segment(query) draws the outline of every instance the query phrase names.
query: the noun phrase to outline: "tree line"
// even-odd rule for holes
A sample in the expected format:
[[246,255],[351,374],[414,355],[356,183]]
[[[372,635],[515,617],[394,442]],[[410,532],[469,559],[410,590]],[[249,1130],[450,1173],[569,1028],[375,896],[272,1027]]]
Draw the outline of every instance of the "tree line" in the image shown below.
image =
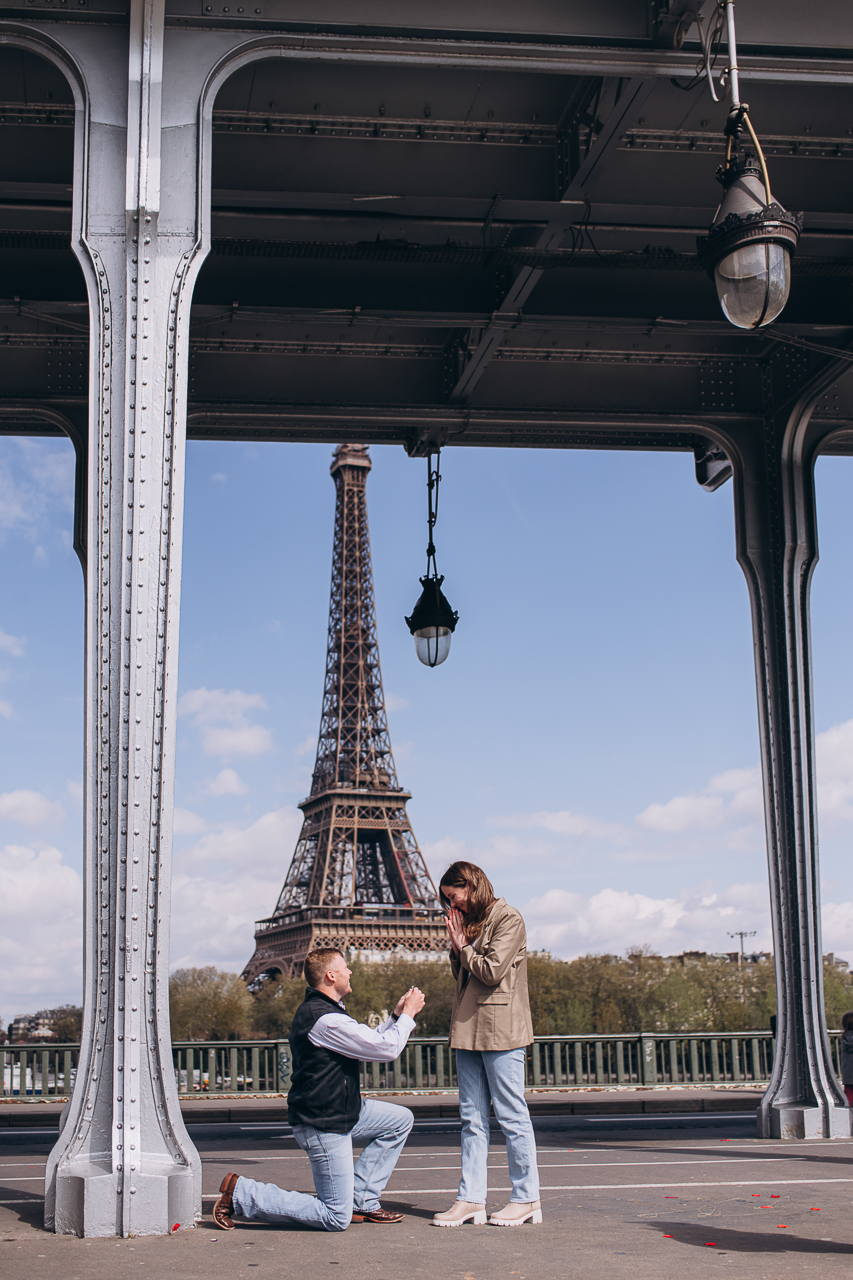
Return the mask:
[[[623,956],[589,955],[565,962],[543,952],[528,956],[528,978],[535,1035],[666,1033],[683,1031],[736,1032],[768,1029],[776,1007],[773,962],[767,958],[739,967],[726,957],[662,958],[642,947]],[[287,1037],[295,1010],[304,998],[305,982],[299,977],[266,983],[259,993],[251,994],[239,976],[208,967],[177,969],[170,979],[172,1034],[175,1040],[275,1039]],[[386,1016],[409,985],[418,985],[428,998],[414,1034],[436,1037],[448,1034],[454,984],[449,964],[443,961],[416,961],[395,957],[379,962],[351,961],[353,993],[345,1000],[347,1011],[361,1022],[374,1022]],[[841,966],[824,964],[826,1021],[831,1029],[840,1027],[842,1014],[853,1008],[853,979]]]

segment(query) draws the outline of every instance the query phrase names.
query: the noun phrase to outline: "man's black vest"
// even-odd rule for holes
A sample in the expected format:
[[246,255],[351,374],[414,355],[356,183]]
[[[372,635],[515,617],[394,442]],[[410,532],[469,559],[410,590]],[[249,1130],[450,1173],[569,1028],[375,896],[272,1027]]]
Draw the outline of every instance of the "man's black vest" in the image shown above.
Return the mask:
[[290,1091],[287,1098],[290,1123],[309,1125],[326,1132],[347,1133],[353,1129],[360,1115],[361,1103],[358,1060],[311,1043],[309,1035],[318,1019],[331,1012],[342,1012],[341,1004],[316,989],[307,988],[305,999],[294,1016],[289,1039],[292,1054],[293,1070]]

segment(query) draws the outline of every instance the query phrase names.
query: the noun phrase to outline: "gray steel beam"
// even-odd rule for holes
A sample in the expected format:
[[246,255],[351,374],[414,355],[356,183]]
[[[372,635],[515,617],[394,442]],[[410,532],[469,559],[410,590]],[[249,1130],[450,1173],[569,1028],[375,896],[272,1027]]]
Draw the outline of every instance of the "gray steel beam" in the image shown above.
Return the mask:
[[353,403],[337,405],[311,405],[201,404],[195,401],[188,410],[188,436],[193,439],[323,441],[347,441],[401,443],[413,454],[421,452],[429,439],[440,439],[447,445],[499,447],[597,448],[693,451],[704,436],[717,437],[723,428],[732,431],[755,426],[756,418],[735,412],[657,413],[614,413],[579,410],[529,412],[499,409],[473,409],[467,406],[368,405]]
[[[654,88],[654,81],[633,80],[615,87],[615,101],[603,124],[592,118],[589,124],[590,141],[585,155],[575,167],[572,161],[572,146],[567,146],[566,175],[568,182],[561,194],[561,204],[568,206],[566,215],[553,217],[534,244],[537,251],[559,249],[576,215],[571,206],[579,200],[585,203],[617,144],[626,120],[643,104]],[[520,312],[542,275],[542,270],[534,267],[522,267],[497,309],[497,319],[489,324],[480,336],[473,353],[462,361],[462,367],[448,398],[450,403],[464,403],[469,399],[495,353],[506,338],[506,327],[499,322],[499,317]],[[570,135],[576,130],[594,92],[594,86],[584,82],[574,100],[570,102],[560,128]]]
[[84,273],[89,303],[89,494],[86,596],[84,1015],[79,1065],[61,1133],[50,1155],[45,1175],[45,1225],[61,1233],[89,1236],[160,1234],[193,1225],[201,1210],[201,1165],[181,1117],[172,1062],[168,996],[170,883],[183,492],[184,414],[190,301],[199,255],[196,193],[198,110],[185,99],[169,113],[169,145],[160,146],[164,34],[159,0],[132,0],[129,25],[97,28],[56,24],[48,34],[24,25],[0,24],[0,41],[54,59],[74,86],[76,112],[72,246]]
[[[438,68],[535,74],[588,75],[610,78],[691,79],[695,73],[698,45],[682,51],[609,45],[538,44],[534,41],[479,41],[474,37],[449,40],[431,39],[427,36],[395,37],[345,36],[255,32],[251,43],[259,56],[282,56],[297,62],[349,64],[392,65],[409,68]],[[785,84],[853,85],[853,63],[846,57],[827,57],[821,50],[811,55],[800,47],[793,53],[780,47],[755,52],[742,45],[738,50],[741,80]],[[234,31],[234,47],[243,42]]]
[[823,989],[809,604],[811,573],[817,558],[817,529],[813,472],[816,456],[839,425],[815,419],[814,410],[824,394],[850,367],[846,361],[826,360],[817,373],[799,385],[793,403],[782,409],[771,405],[761,430],[743,434],[727,451],[734,465],[737,556],[745,575],[750,597],[753,624],[777,993],[776,1049],[771,1079],[759,1111],[759,1136],[783,1138],[850,1137],[851,1114],[836,1076],[826,1030]]

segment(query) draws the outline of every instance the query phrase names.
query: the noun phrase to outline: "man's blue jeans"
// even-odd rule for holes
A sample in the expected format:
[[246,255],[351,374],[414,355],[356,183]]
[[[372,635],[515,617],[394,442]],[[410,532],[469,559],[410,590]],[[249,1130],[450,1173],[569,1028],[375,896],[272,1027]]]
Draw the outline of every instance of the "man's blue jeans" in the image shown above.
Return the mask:
[[462,1174],[457,1199],[476,1204],[485,1204],[487,1199],[487,1172],[489,1141],[489,1112],[491,1103],[506,1140],[512,1202],[531,1203],[540,1198],[535,1138],[524,1094],[525,1049],[519,1048],[501,1051],[456,1050],[456,1064],[462,1124],[461,1152]]
[[[324,1132],[309,1126],[293,1125],[293,1135],[310,1159],[317,1197],[242,1177],[238,1178],[232,1197],[234,1213],[244,1218],[258,1219],[275,1224],[295,1222],[332,1231],[344,1231],[350,1223],[353,1211],[372,1211],[380,1208],[379,1197],[392,1173],[413,1124],[413,1114],[407,1107],[364,1098],[359,1119],[351,1132],[346,1134]],[[367,1143],[353,1166],[353,1144]]]

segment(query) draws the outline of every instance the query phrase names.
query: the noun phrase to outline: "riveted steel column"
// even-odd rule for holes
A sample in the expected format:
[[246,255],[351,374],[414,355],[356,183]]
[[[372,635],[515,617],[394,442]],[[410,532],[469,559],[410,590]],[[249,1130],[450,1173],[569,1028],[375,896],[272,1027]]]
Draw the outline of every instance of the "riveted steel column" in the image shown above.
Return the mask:
[[91,75],[87,105],[89,138],[75,201],[80,216],[73,241],[88,280],[92,339],[86,646],[86,875],[84,1028],[78,1074],[61,1136],[49,1159],[46,1180],[46,1222],[60,1232],[96,1236],[152,1234],[194,1225],[201,1211],[200,1163],[181,1118],[173,1069],[168,1004],[169,911],[183,493],[185,397],[191,277],[198,260],[196,177],[197,126],[192,120],[173,128],[161,199],[161,117],[164,0],[132,0],[129,42],[116,43],[124,61],[109,67],[103,47],[83,48],[79,61]]
[[810,422],[817,397],[839,373],[834,365],[784,415],[770,416],[749,441],[745,436],[734,468],[737,554],[748,584],[752,610],[778,1007],[776,1049],[771,1080],[759,1112],[759,1136],[787,1138],[849,1137],[851,1116],[833,1070],[824,1017],[809,614],[810,580],[817,557],[814,463],[822,432]]

